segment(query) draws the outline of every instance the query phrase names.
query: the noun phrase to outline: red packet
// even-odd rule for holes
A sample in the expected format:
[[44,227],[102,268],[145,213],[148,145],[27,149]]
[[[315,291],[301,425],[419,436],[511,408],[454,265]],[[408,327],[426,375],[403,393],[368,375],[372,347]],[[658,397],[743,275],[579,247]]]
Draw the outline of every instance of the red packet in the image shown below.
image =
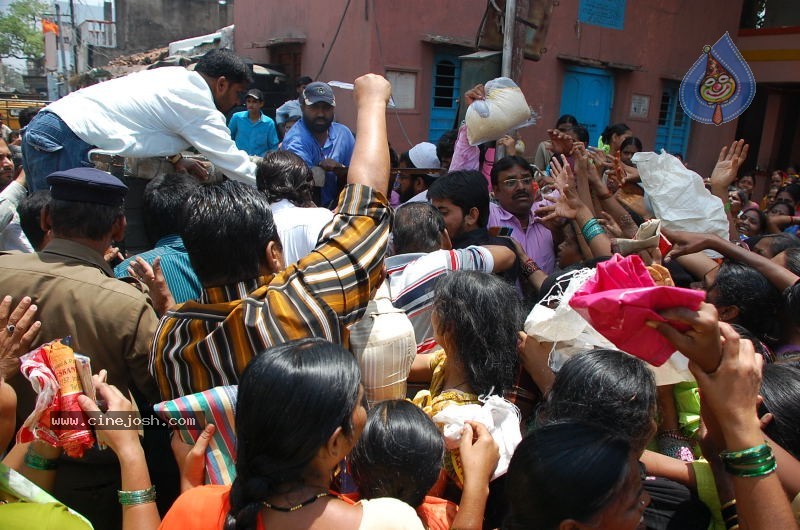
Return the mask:
[[[55,446],[63,447],[66,454],[71,457],[80,458],[85,450],[93,446],[95,442],[94,437],[89,429],[86,417],[76,400],[82,392],[73,350],[68,346],[57,340],[47,344],[21,358],[21,371],[25,377],[29,379],[38,395],[35,410],[25,422],[18,436],[18,440],[23,442],[38,439]],[[56,420],[60,425],[55,425]]]

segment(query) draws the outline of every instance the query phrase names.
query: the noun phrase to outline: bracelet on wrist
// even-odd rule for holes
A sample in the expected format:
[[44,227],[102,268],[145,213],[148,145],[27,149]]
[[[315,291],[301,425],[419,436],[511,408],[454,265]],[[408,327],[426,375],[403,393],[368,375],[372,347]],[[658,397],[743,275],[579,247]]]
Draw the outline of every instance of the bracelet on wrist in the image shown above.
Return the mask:
[[24,463],[28,468],[44,471],[49,471],[57,469],[58,465],[58,459],[50,459],[34,453],[31,447],[29,447],[24,457]]
[[156,501],[156,490],[154,485],[146,489],[126,491],[120,490],[118,492],[118,500],[121,505],[126,506],[130,506],[154,502]]
[[597,236],[606,232],[599,223],[596,218],[591,218],[585,223],[581,229],[581,231],[587,243],[588,243]]
[[719,456],[725,467],[726,472],[737,477],[744,478],[748,478],[765,476],[770,474],[776,470],[777,466],[776,460],[769,445],[765,444],[761,444],[747,449],[736,451],[722,451]]
[[534,260],[529,257],[525,262],[521,264],[521,269],[524,275],[529,277],[537,271],[542,269],[536,264]]

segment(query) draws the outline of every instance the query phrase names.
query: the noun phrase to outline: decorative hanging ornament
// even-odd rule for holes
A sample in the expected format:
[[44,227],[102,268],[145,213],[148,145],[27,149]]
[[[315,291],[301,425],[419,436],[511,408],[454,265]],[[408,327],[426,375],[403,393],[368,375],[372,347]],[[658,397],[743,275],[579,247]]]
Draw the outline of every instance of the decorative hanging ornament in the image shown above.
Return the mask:
[[703,53],[693,65],[682,80],[679,92],[680,102],[684,112],[696,121],[702,123],[720,125],[736,118],[749,106],[755,96],[756,84],[752,71],[733,42],[727,32],[712,46],[707,45],[703,47]]

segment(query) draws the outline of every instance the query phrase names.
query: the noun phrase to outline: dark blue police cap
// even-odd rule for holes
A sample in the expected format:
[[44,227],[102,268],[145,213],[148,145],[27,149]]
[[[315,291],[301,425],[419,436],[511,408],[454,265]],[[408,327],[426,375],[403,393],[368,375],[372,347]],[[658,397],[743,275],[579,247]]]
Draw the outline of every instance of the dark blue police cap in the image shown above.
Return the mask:
[[52,198],[66,201],[92,203],[113,206],[123,205],[128,188],[117,178],[106,172],[93,168],[81,167],[62,171],[58,171],[51,174],[46,179],[50,187]]

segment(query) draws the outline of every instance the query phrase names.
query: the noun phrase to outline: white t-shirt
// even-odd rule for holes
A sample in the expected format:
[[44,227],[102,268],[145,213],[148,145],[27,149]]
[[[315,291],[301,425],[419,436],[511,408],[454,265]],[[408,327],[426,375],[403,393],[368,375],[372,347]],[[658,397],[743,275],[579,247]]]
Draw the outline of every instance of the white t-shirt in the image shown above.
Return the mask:
[[363,507],[362,519],[358,530],[424,530],[424,526],[413,508],[404,502],[393,498],[386,497],[368,500],[362,500],[358,503]]
[[304,208],[296,206],[287,199],[283,199],[270,205],[283,249],[284,261],[287,266],[296,262],[307,255],[316,247],[321,231],[333,218],[333,212],[325,208]]
[[173,155],[193,146],[230,177],[255,186],[255,164],[251,162],[246,152],[238,149],[232,139],[223,114],[217,110],[209,86],[200,74],[181,67],[164,67],[140,72],[87,87],[50,104],[46,109],[58,115],[78,137],[106,152],[129,157],[151,157]]

